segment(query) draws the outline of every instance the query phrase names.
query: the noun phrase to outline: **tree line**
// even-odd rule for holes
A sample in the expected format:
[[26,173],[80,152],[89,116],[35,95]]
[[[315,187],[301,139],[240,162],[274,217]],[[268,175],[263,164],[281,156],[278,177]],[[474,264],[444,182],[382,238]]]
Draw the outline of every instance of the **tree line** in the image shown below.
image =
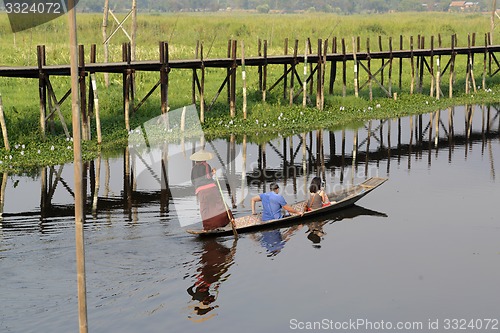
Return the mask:
[[[450,7],[452,1],[448,0],[160,0],[137,0],[137,8],[139,12],[159,13],[164,12],[209,12],[239,10],[256,11],[262,13],[276,12],[280,13],[307,12],[324,12],[342,14],[346,15],[364,13],[384,13],[394,11],[446,11],[450,10],[461,11],[461,7]],[[77,7],[79,11],[88,12],[102,12],[105,0],[80,0]],[[491,0],[469,1],[465,11],[491,11]],[[111,9],[118,12],[131,9],[132,0],[110,0],[109,5]]]

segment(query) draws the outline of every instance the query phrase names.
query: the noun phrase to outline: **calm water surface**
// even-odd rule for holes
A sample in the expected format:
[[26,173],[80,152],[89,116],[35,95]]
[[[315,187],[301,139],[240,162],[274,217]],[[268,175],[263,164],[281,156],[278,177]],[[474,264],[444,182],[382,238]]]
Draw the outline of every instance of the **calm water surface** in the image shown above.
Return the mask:
[[[236,194],[233,198],[235,216],[242,216],[250,212],[249,200],[242,195],[261,191],[267,185],[254,176],[264,167],[276,176],[288,201],[301,200],[310,178],[318,174],[328,179],[330,186],[360,181],[370,176],[388,177],[389,181],[352,208],[309,223],[280,229],[242,234],[236,242],[232,236],[202,241],[189,235],[179,223],[199,219],[189,187],[174,184],[180,194],[167,206],[160,193],[145,186],[148,176],[139,174],[131,189],[124,184],[124,158],[102,160],[97,173],[99,180],[97,212],[87,214],[85,232],[88,323],[90,332],[286,332],[313,322],[343,322],[363,320],[372,324],[405,322],[422,323],[425,332],[430,322],[438,321],[442,332],[446,319],[500,319],[499,289],[500,273],[500,226],[498,217],[500,145],[499,112],[474,105],[417,117],[370,122],[356,130],[314,133],[273,141],[264,148],[250,143],[246,148],[246,164],[227,169]],[[3,196],[3,218],[0,224],[0,332],[78,332],[74,219],[71,215],[72,165],[47,169],[46,188],[42,187],[42,176],[8,175]],[[310,236],[311,229],[322,229],[324,234],[319,243]],[[226,152],[225,143],[215,142],[212,147]],[[372,332],[374,327],[359,326],[357,332]],[[293,172],[279,172],[289,164],[294,164]],[[308,143],[305,156],[301,145],[302,138]],[[92,177],[88,177],[89,194],[93,192]],[[355,162],[352,155],[355,142],[358,146]],[[242,182],[242,169],[248,178]],[[212,161],[217,166],[225,159]],[[440,126],[436,134],[436,118]]]

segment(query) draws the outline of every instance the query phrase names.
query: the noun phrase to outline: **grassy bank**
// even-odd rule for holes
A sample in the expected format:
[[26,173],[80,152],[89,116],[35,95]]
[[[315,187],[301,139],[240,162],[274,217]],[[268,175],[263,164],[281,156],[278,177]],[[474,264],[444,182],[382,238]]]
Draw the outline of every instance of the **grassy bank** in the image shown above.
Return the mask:
[[[483,34],[489,30],[489,16],[477,14],[423,13],[405,13],[364,16],[360,15],[344,16],[322,14],[308,15],[272,15],[225,14],[139,15],[137,60],[157,59],[158,55],[158,40],[168,40],[170,47],[170,59],[193,58],[196,40],[204,41],[204,58],[226,57],[228,39],[245,40],[245,56],[257,56],[257,42],[259,38],[268,40],[269,55],[282,55],[284,38],[301,40],[299,52],[303,52],[303,41],[309,36],[311,40],[337,37],[350,41],[353,36],[361,36],[363,50],[369,37],[372,41],[372,50],[378,49],[378,36],[382,36],[385,50],[390,36],[395,48],[399,48],[399,36],[404,35],[404,48],[409,48],[409,36],[425,35],[428,41],[432,35],[442,34],[442,46],[450,45],[450,35],[457,33],[459,46],[467,45],[468,33],[478,32],[477,43],[482,40]],[[360,98],[341,97],[341,84],[336,83],[333,96],[327,95],[323,113],[312,107],[304,109],[300,106],[289,107],[278,88],[268,95],[267,103],[261,103],[256,68],[248,68],[249,113],[247,121],[241,118],[241,91],[237,97],[237,117],[230,120],[226,103],[221,96],[209,114],[204,129],[208,138],[225,137],[233,132],[239,138],[246,134],[249,141],[264,142],[276,137],[320,128],[333,129],[371,119],[387,118],[434,111],[454,105],[496,103],[500,92],[500,81],[495,77],[487,79],[488,90],[464,96],[465,62],[457,62],[454,98],[437,100],[429,97],[430,82],[427,74],[422,94],[409,95],[410,80],[409,59],[403,62],[402,89],[392,88],[399,95],[398,101],[386,98],[381,90],[374,87],[374,100],[369,103],[367,89],[361,91]],[[0,170],[17,170],[72,161],[72,142],[64,137],[60,122],[56,119],[53,134],[42,140],[39,134],[38,80],[0,78],[0,89],[3,99],[11,146],[10,152],[0,147]],[[2,50],[1,65],[36,65],[36,44],[46,44],[48,64],[69,64],[67,40],[67,20],[63,17],[27,31],[14,34],[10,33],[6,15],[0,15],[0,46]],[[98,76],[99,99],[104,143],[99,148],[94,140],[84,143],[84,159],[92,159],[100,149],[107,154],[119,153],[128,142],[122,112],[122,76],[110,75],[110,86],[105,88],[102,74]],[[169,100],[172,109],[191,103],[191,76],[187,71],[172,71],[170,77]],[[98,14],[78,14],[78,39],[89,51],[89,44],[101,45],[101,31],[102,17]],[[155,93],[131,118],[132,129],[160,114],[159,94]],[[158,80],[158,73],[136,73],[136,97],[141,100]],[[225,70],[207,69],[206,100],[211,101],[224,78]],[[59,99],[69,87],[69,78],[52,77],[51,81]],[[126,41],[120,32],[111,45],[111,61],[119,61],[121,57],[121,42]],[[274,82],[282,73],[282,67],[270,66],[268,70],[268,82]],[[67,124],[71,123],[70,103],[66,102],[61,108]],[[347,75],[347,95],[354,95],[352,70]],[[482,69],[482,57],[475,57],[475,66]],[[399,74],[396,65],[393,72],[393,81]],[[443,93],[448,96],[448,86],[442,85]],[[98,61],[102,61],[102,50],[98,50]]]

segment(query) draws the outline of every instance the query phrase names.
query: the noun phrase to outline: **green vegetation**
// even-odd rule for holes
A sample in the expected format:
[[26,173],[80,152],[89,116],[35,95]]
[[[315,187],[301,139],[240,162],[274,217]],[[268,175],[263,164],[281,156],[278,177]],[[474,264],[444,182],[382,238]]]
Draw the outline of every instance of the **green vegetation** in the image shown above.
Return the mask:
[[[366,49],[367,38],[371,39],[371,51],[379,50],[378,37],[381,36],[384,51],[388,49],[389,38],[393,38],[393,49],[399,49],[399,35],[403,36],[403,48],[408,50],[410,36],[425,35],[427,47],[433,35],[437,46],[437,35],[441,34],[443,47],[450,45],[451,34],[457,34],[459,47],[467,45],[468,34],[476,32],[477,45],[483,43],[484,35],[489,29],[489,16],[480,14],[436,13],[403,13],[343,16],[322,13],[285,15],[229,13],[196,14],[139,15],[136,59],[141,60],[158,59],[158,40],[168,40],[170,60],[194,58],[197,40],[204,43],[204,59],[226,57],[228,38],[245,42],[245,57],[257,56],[259,38],[268,41],[268,55],[282,55],[285,37],[289,39],[288,54],[292,53],[293,40],[299,39],[299,53],[304,53],[305,38],[311,37],[314,52],[318,38],[331,40],[335,37],[346,40],[347,53],[352,49],[352,37],[361,36],[361,51]],[[248,89],[248,119],[243,121],[241,113],[241,86],[238,82],[237,113],[236,119],[230,119],[224,90],[207,116],[204,131],[210,137],[225,137],[231,133],[241,136],[247,133],[249,141],[262,142],[271,138],[319,128],[333,129],[349,124],[371,119],[393,117],[432,111],[454,105],[469,103],[497,103],[500,92],[500,82],[496,76],[487,79],[487,89],[470,95],[464,95],[466,57],[458,58],[453,100],[447,99],[449,75],[443,78],[442,90],[445,97],[438,101],[430,97],[430,77],[426,72],[422,94],[410,95],[410,60],[403,60],[402,88],[398,89],[399,63],[394,63],[392,77],[393,92],[398,92],[398,102],[388,99],[380,88],[373,86],[374,100],[370,102],[366,86],[360,93],[360,98],[354,98],[352,64],[348,64],[347,77],[347,97],[342,99],[341,72],[340,64],[333,95],[325,95],[325,109],[322,113],[315,109],[315,96],[311,96],[310,104],[305,110],[298,100],[292,108],[283,97],[283,86],[279,85],[267,95],[267,103],[262,103],[258,87],[257,68],[247,67]],[[62,163],[72,160],[72,141],[66,141],[59,119],[55,116],[54,131],[44,141],[39,134],[39,113],[38,80],[9,78],[0,78],[0,87],[12,150],[8,152],[0,147],[0,169],[18,169]],[[67,19],[63,17],[27,31],[11,34],[7,16],[0,14],[0,47],[2,51],[1,66],[36,66],[36,45],[46,44],[47,64],[69,64]],[[107,153],[121,150],[127,142],[128,134],[124,128],[122,97],[122,75],[110,74],[110,87],[105,87],[103,75],[98,74],[99,101],[104,142],[100,149],[95,142],[95,128],[92,134],[93,140],[84,144],[84,158],[91,159],[99,149]],[[102,16],[98,14],[78,14],[78,37],[88,53],[91,44],[98,44],[97,61],[103,61],[101,29]],[[169,85],[169,102],[172,109],[191,103],[191,71],[171,70]],[[159,92],[157,90],[130,120],[132,129],[160,114]],[[144,97],[159,79],[159,73],[137,72],[136,77],[136,103]],[[227,71],[209,68],[206,72],[206,102],[210,105]],[[127,40],[119,31],[110,45],[111,61],[121,61],[121,43]],[[50,77],[59,100],[69,88],[69,77]],[[283,74],[283,66],[268,66],[268,88]],[[476,56],[475,61],[476,84],[480,86],[483,62],[482,56]],[[61,106],[66,122],[70,126],[70,103],[66,102]],[[380,60],[373,60],[372,67],[380,67]],[[367,81],[366,73],[360,73],[361,82]],[[325,81],[329,80],[329,63]],[[450,57],[443,57],[442,62],[446,62]],[[302,73],[302,68],[299,64],[298,73]]]

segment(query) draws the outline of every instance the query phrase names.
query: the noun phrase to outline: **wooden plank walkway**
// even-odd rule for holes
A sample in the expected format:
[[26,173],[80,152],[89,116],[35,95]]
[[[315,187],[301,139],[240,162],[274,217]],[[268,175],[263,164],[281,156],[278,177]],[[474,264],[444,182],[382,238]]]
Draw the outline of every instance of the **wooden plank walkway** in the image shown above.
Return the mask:
[[[494,53],[500,52],[500,45],[491,45],[489,46],[480,46],[447,48],[425,49],[382,51],[366,52],[348,53],[344,54],[340,53],[328,53],[325,57],[315,54],[311,54],[307,56],[308,63],[317,63],[322,58],[329,62],[353,61],[356,57],[356,61],[364,61],[372,59],[408,59],[412,57],[446,56],[459,55]],[[117,62],[107,63],[85,63],[85,69],[88,72],[105,73],[123,73],[128,70],[143,71],[160,71],[163,64],[160,60],[147,60],[145,61]],[[171,69],[187,69],[216,68],[226,69],[232,67],[235,61],[238,67],[242,65],[242,58],[216,58],[212,59],[203,59],[168,60],[167,67]],[[305,62],[305,55],[282,55],[280,56],[271,56],[249,57],[244,59],[245,66],[286,65],[291,65]],[[40,70],[37,66],[0,66],[0,77],[39,78]],[[66,76],[70,75],[70,65],[47,65],[40,67],[46,75]]]

